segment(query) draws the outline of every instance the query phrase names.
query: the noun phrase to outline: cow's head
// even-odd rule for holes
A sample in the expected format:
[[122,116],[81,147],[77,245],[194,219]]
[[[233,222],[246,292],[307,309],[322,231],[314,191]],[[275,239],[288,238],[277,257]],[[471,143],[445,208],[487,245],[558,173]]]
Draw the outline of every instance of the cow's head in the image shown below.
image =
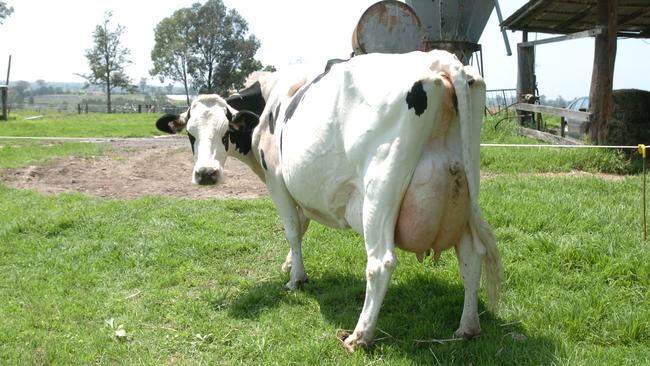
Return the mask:
[[239,154],[244,155],[249,154],[251,149],[252,134],[259,121],[258,114],[245,110],[238,111],[228,105],[225,100],[216,95],[203,95],[194,101],[188,111],[179,115],[167,114],[161,117],[156,123],[158,129],[167,133],[174,134],[186,129],[192,148],[195,163],[192,176],[192,182],[196,184],[205,185],[221,184],[224,180],[223,169],[227,156]]

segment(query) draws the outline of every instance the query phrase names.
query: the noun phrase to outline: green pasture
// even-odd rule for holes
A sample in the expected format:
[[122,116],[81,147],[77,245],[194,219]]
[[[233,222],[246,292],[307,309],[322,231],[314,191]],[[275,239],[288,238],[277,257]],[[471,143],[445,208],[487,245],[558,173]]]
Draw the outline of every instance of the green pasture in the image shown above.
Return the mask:
[[[49,112],[43,113],[21,111],[11,114],[8,121],[0,121],[0,136],[22,137],[26,136],[39,137],[148,137],[161,134],[155,127],[155,121],[161,114],[125,114],[121,113],[109,114],[100,113],[78,114]],[[42,115],[41,118],[30,120],[25,119]]]
[[[563,150],[516,150],[482,149],[483,171],[481,206],[499,241],[506,275],[499,313],[487,311],[485,293],[481,294],[482,337],[472,341],[451,340],[462,310],[463,290],[453,251],[444,254],[439,263],[418,264],[414,255],[402,252],[379,317],[376,346],[349,356],[335,338],[340,329],[353,329],[363,302],[365,254],[361,237],[349,231],[337,231],[312,223],[304,244],[305,265],[310,281],[302,292],[286,292],[283,286],[288,276],[279,270],[287,250],[282,226],[270,200],[192,200],[151,197],[127,201],[98,199],[76,194],[49,196],[0,186],[0,364],[188,364],[231,365],[343,364],[574,365],[638,365],[650,363],[650,249],[642,239],[642,178],[632,163],[613,151],[595,155],[587,151],[568,154]],[[33,147],[44,151],[32,161],[21,155],[21,141],[0,141],[0,168],[36,164],[51,156],[102,153],[66,143],[67,148]],[[508,123],[495,131],[488,120],[482,135],[484,142],[523,142]],[[595,177],[551,176],[542,173],[576,170],[629,173],[624,179],[606,180]],[[130,123],[146,125],[136,114]]]

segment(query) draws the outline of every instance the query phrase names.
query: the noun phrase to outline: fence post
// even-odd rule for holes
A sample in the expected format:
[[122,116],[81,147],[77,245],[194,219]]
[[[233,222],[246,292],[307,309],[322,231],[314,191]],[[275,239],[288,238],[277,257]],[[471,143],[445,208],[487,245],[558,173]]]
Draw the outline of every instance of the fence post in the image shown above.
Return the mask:
[[88,105],[86,102],[85,107],[85,114],[88,114]]
[[7,111],[8,105],[7,107],[8,101],[8,95],[7,90],[8,92],[8,87],[2,87],[1,90],[1,95],[2,111],[2,115],[0,116],[0,120],[7,121],[8,119]]
[[139,104],[138,107],[138,112],[139,114],[142,113],[142,105]]
[[81,105],[79,102],[77,105],[78,114],[81,114]]

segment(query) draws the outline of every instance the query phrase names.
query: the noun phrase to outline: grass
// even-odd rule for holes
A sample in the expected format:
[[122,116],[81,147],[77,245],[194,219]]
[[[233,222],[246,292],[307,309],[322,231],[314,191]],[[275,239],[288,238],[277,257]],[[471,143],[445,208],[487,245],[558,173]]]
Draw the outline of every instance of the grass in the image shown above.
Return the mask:
[[87,156],[100,155],[107,147],[106,145],[72,142],[63,142],[45,143],[37,141],[25,140],[12,140],[0,140],[0,168],[15,168],[28,165],[41,164],[45,163],[51,158],[57,156]]
[[[100,113],[82,114],[73,114],[49,112],[42,114],[31,112],[20,112],[11,114],[8,122],[0,122],[0,136],[20,137],[24,136],[45,137],[149,137],[162,134],[155,127],[155,122],[159,115],[155,114],[104,114]],[[43,118],[32,120],[25,120],[25,118],[31,117],[43,114]]]
[[[438,264],[419,264],[413,256],[399,251],[397,268],[379,318],[376,346],[368,350],[346,355],[336,338],[337,329],[353,328],[363,301],[365,255],[361,238],[348,231],[335,231],[313,223],[304,242],[305,264],[310,280],[304,291],[289,293],[282,289],[288,277],[278,270],[287,249],[279,219],[270,200],[187,200],[151,197],[128,201],[100,200],[77,194],[47,196],[0,186],[0,300],[0,364],[353,364],[439,364],[522,365],[545,364],[590,365],[648,364],[650,360],[650,252],[641,238],[640,197],[641,177],[634,174],[623,180],[607,181],[591,177],[553,177],[517,174],[512,161],[521,158],[521,151],[505,150],[483,169],[501,173],[482,181],[481,205],[500,242],[506,276],[500,313],[485,312],[485,295],[481,303],[483,335],[475,341],[421,342],[433,339],[449,339],[458,325],[464,296],[453,252],[445,253]],[[547,166],[534,160],[554,158],[542,149],[529,157],[528,172],[545,173]],[[513,135],[491,136],[484,130],[484,140],[517,139]],[[494,150],[485,150],[488,159]]]
[[[495,173],[506,173],[510,174],[521,173],[552,172],[569,172],[575,170],[596,173],[627,174],[640,172],[640,163],[638,154],[632,154],[629,159],[620,151],[600,149],[577,149],[521,148],[517,149],[496,147],[483,147],[481,151],[481,165],[483,171]],[[499,118],[495,117],[486,120],[483,126],[482,137],[482,143],[521,144],[541,144],[543,143],[521,136],[517,136],[515,120],[501,122],[497,125]]]

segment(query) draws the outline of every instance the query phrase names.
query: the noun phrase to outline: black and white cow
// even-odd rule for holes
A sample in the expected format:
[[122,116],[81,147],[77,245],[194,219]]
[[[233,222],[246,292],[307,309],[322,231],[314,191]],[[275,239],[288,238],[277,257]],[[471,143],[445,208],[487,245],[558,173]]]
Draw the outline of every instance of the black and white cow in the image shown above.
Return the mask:
[[354,332],[342,341],[349,352],[372,341],[380,308],[396,263],[395,247],[414,252],[420,261],[432,251],[436,259],[448,248],[455,247],[465,288],[464,307],[456,336],[472,338],[480,333],[477,299],[482,263],[485,262],[487,291],[492,304],[496,304],[501,277],[501,262],[495,239],[489,227],[483,220],[478,203],[479,183],[479,138],[485,101],[485,85],[479,74],[464,67],[452,54],[443,51],[415,52],[401,55],[371,54],[330,65],[325,72],[313,78],[277,73],[269,74],[249,88],[225,100],[215,95],[199,96],[185,114],[163,116],[157,123],[159,130],[174,133],[186,128],[192,142],[195,161],[192,181],[199,184],[214,184],[223,181],[223,167],[228,155],[244,161],[266,184],[283,223],[290,249],[282,269],[290,269],[289,289],[299,288],[307,279],[302,261],[301,241],[311,219],[335,228],[353,228],[364,237],[367,254],[367,284],[364,305]]

